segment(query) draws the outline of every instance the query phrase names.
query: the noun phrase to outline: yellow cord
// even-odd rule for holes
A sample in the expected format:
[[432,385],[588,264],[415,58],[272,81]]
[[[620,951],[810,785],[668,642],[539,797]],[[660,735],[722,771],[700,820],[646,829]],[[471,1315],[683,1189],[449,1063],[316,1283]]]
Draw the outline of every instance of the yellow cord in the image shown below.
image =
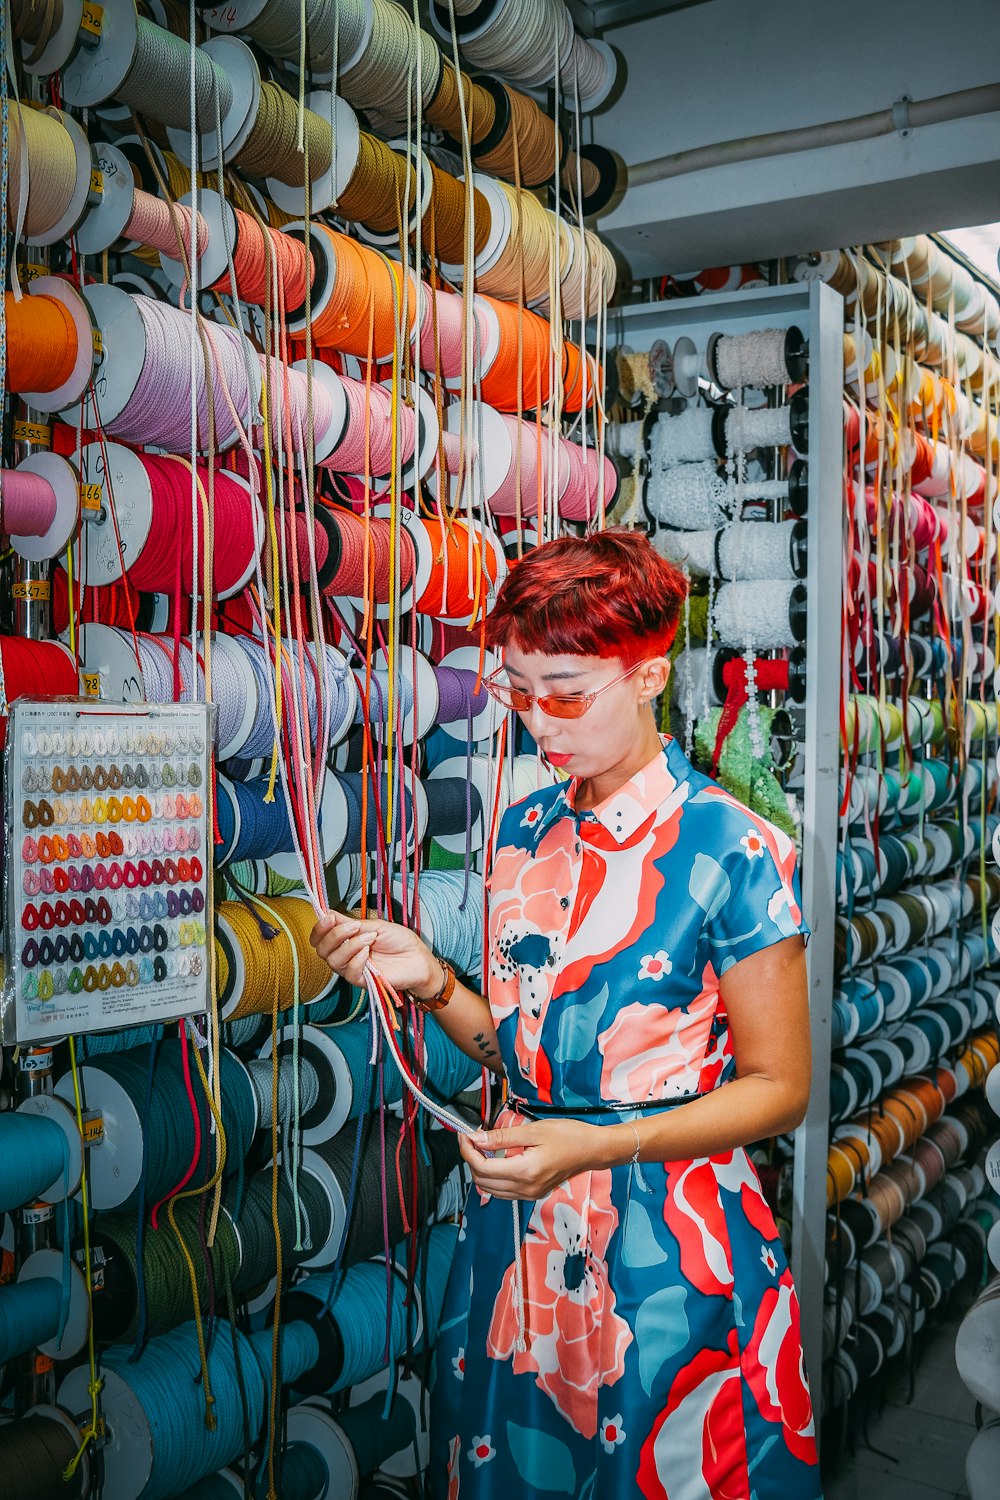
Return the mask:
[[[88,1391],[91,1401],[90,1422],[82,1429],[80,1445],[75,1455],[63,1472],[63,1479],[68,1482],[74,1475],[89,1445],[99,1434],[101,1424],[98,1407],[98,1399],[102,1384],[97,1371],[93,1325],[93,1291],[91,1270],[90,1218],[87,1161],[85,1151],[80,1189],[83,1225],[85,1279],[88,1302]],[[75,1038],[71,1034],[69,1043],[76,1121],[82,1140],[83,1136],[83,1109],[76,1055]]]

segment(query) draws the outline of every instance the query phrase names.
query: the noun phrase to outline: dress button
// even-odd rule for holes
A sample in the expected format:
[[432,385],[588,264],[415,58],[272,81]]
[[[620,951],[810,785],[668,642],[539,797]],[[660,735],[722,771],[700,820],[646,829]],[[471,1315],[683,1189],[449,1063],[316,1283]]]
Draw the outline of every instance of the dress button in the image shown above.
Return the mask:
[[570,905],[569,898],[564,896],[565,897],[560,898],[560,905],[563,910],[566,910]]

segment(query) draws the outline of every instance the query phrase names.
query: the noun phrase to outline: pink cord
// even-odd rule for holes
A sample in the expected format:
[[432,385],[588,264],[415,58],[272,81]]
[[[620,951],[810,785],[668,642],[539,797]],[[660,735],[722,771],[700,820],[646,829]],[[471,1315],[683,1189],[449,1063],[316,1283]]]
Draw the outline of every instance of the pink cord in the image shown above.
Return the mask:
[[11,536],[44,536],[54,521],[57,508],[56,495],[50,483],[42,477],[23,469],[5,469],[0,472],[0,530]]

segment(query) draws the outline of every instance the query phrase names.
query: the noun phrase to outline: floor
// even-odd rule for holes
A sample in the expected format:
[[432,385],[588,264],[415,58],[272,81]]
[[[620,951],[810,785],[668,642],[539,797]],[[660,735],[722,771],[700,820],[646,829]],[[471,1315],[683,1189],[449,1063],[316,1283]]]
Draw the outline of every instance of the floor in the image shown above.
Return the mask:
[[845,1451],[836,1468],[824,1478],[824,1500],[946,1500],[966,1500],[965,1456],[975,1434],[975,1402],[958,1377],[954,1361],[954,1344],[959,1318],[942,1322],[930,1336],[916,1374],[913,1400],[906,1404],[907,1384],[904,1378],[890,1385],[884,1410],[870,1423],[867,1443],[859,1433],[853,1454]]

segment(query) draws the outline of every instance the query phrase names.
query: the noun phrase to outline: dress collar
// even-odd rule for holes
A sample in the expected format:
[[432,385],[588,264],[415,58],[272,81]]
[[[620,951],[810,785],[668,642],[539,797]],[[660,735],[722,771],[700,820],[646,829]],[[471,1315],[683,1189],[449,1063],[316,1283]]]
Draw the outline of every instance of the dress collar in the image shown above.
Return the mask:
[[550,806],[532,829],[536,843],[559,816],[568,813],[580,820],[598,821],[620,846],[628,841],[642,824],[673,794],[679,782],[687,779],[689,769],[686,759],[672,737],[664,737],[661,751],[620,788],[596,807],[577,812],[575,802],[579,781],[575,778],[563,784]]

